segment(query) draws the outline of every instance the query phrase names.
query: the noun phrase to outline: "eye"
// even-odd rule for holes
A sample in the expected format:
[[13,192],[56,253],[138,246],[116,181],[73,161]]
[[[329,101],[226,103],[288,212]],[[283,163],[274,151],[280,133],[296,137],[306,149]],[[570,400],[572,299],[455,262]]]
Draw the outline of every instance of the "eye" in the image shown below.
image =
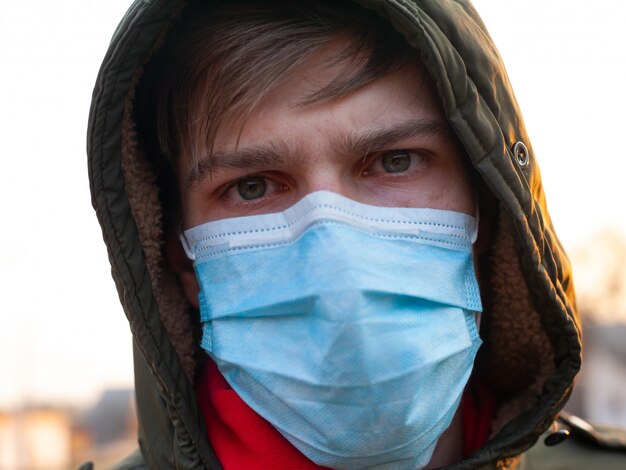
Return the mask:
[[421,151],[401,149],[397,149],[376,153],[371,161],[362,171],[362,176],[383,176],[388,175],[393,177],[407,175],[411,174],[415,171],[423,170],[425,164],[427,159]]
[[264,203],[277,197],[289,190],[290,186],[280,174],[250,174],[234,180],[222,191],[224,203],[238,205],[248,205],[260,203]]
[[407,171],[411,165],[411,156],[409,152],[404,150],[400,150],[398,151],[391,151],[383,153],[380,158],[382,166],[385,171],[389,173],[395,173]]
[[249,176],[241,179],[237,184],[237,190],[242,199],[247,200],[252,200],[260,198],[264,196],[267,188],[266,183],[264,178],[260,176]]

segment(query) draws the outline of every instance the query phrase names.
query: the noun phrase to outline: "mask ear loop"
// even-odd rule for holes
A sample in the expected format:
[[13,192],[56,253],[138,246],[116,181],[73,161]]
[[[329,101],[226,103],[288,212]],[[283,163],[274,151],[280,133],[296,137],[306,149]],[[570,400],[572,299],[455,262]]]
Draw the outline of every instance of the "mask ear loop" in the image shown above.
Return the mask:
[[186,254],[186,255],[190,260],[195,261],[196,257],[194,252],[189,245],[189,244],[183,232],[182,232],[180,233],[179,234],[179,239],[184,250]]
[[[478,195],[476,195],[475,213],[474,219],[475,219],[474,223],[474,227],[471,236],[471,240],[472,246],[477,241],[480,223],[480,207]],[[480,329],[482,316],[482,312],[476,311],[475,310],[474,314],[477,330],[480,335]]]
[[480,206],[478,200],[478,198],[476,198],[475,209],[474,214],[474,225],[472,229],[472,231],[470,235],[470,238],[472,245],[477,241],[479,229],[480,217]]

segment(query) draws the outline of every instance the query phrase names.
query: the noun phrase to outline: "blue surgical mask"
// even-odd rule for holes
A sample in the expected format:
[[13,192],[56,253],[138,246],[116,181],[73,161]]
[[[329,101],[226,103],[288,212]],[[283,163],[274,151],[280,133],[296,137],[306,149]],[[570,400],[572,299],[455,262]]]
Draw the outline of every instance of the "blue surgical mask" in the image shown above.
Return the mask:
[[284,212],[215,221],[187,230],[182,238],[189,257],[193,259],[200,290],[201,321],[203,326],[202,346],[240,397],[314,463],[333,468],[359,468],[412,469],[427,466],[440,435],[449,427],[473,367],[474,357],[481,343],[477,332],[475,315],[482,310],[471,250],[477,231],[475,218],[461,213],[431,209],[379,207],[362,204],[333,193],[322,191],[310,194]]

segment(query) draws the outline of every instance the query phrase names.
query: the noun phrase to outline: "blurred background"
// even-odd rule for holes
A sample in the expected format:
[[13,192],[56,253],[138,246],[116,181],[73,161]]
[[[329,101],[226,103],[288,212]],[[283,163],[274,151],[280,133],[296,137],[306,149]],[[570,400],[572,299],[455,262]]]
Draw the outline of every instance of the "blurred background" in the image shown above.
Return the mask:
[[[2,145],[0,180],[0,470],[64,469],[90,458],[102,469],[130,451],[136,445],[130,332],[110,276],[106,251],[90,200],[86,168],[85,145],[86,125],[93,83],[112,32],[131,2],[124,0],[71,0],[18,2],[0,1],[0,141]],[[553,221],[573,263],[580,309],[586,330],[584,367],[568,409],[594,422],[626,426],[626,216],[623,206],[626,201],[626,147],[621,140],[626,131],[624,77],[626,73],[626,2],[618,0],[474,0],[508,68],[541,167]]]

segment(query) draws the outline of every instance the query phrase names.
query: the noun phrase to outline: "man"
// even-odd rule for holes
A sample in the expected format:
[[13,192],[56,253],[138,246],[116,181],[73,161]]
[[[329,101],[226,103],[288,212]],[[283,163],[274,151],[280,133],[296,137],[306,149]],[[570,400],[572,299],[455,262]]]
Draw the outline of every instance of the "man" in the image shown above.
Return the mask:
[[[135,3],[116,33],[94,92],[89,131],[90,174],[94,201],[108,246],[115,279],[134,335],[140,450],[121,466],[144,465],[154,468],[432,468],[456,464],[458,468],[534,468],[561,453],[542,444],[523,455],[551,425],[568,398],[580,361],[580,335],[568,263],[549,222],[535,158],[502,65],[472,6],[463,2],[240,1]],[[544,442],[555,445],[570,431],[555,423]],[[612,445],[599,434],[589,429],[599,447]],[[583,463],[604,454],[589,448]],[[567,422],[574,435],[584,433],[576,423]]]

